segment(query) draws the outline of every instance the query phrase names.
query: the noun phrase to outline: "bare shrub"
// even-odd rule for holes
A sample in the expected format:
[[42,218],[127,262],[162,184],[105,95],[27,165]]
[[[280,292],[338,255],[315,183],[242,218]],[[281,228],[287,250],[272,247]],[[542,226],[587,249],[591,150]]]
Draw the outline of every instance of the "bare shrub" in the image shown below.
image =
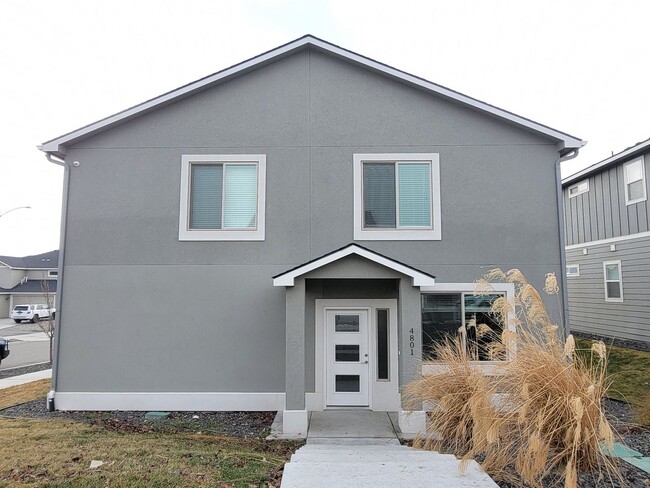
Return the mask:
[[[508,361],[493,363],[494,373],[486,376],[464,343],[462,326],[458,338],[437,345],[435,362],[442,364],[442,373],[427,375],[407,386],[405,392],[411,408],[416,409],[423,403],[434,405],[428,416],[427,431],[416,438],[416,445],[428,449],[448,450],[468,461],[476,458],[493,478],[521,486],[540,486],[563,485],[568,488],[577,486],[578,472],[599,472],[603,479],[621,478],[619,471],[606,454],[614,442],[614,434],[600,403],[608,387],[606,375],[607,351],[603,342],[594,342],[590,352],[582,357],[575,355],[575,343],[572,336],[563,339],[545,307],[540,295],[518,270],[503,271],[496,268],[477,283],[477,293],[493,292],[489,281],[505,281],[515,286],[514,306],[505,300],[494,301],[492,313],[499,314],[505,326],[497,348],[504,348]],[[559,290],[554,274],[548,274],[544,291],[556,295]]]

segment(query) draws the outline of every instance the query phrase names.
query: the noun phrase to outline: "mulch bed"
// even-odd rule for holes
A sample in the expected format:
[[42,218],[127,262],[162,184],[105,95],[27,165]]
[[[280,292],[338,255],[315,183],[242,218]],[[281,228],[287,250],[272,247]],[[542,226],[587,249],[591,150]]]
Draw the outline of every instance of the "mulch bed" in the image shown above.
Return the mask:
[[237,437],[260,437],[268,434],[272,423],[275,417],[275,412],[171,412],[167,418],[158,420],[145,419],[146,412],[128,411],[100,412],[63,411],[48,412],[45,397],[19,405],[0,411],[0,415],[7,417],[22,417],[42,419],[62,419],[99,425],[111,430],[126,432],[150,432],[154,431],[169,432],[190,432]]

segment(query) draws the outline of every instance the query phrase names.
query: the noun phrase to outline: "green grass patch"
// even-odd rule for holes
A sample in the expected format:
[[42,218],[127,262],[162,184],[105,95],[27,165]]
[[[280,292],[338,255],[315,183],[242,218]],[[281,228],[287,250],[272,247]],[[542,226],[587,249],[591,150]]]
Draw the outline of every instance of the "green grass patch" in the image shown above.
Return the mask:
[[[621,347],[607,345],[608,361],[607,371],[611,385],[607,394],[611,398],[627,402],[632,406],[640,421],[646,424],[650,423],[650,418],[646,419],[648,404],[650,400],[650,353]],[[576,345],[577,353],[589,357],[592,341],[576,337]]]

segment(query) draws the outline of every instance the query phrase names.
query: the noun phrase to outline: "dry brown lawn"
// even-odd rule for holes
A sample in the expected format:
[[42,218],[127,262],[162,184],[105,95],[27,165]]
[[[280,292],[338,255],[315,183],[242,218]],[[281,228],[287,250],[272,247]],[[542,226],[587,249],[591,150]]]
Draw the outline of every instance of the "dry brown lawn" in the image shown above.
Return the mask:
[[51,381],[50,379],[44,379],[30,383],[15,386],[5,389],[0,390],[0,410],[36,399],[45,397],[50,389]]
[[[259,439],[243,439],[183,432],[155,432],[148,429],[121,429],[118,424],[93,425],[59,419],[2,418],[0,413],[0,487],[29,486],[43,486],[60,488],[95,487],[191,487],[214,486],[221,488],[240,487],[279,487],[282,467],[299,444],[294,442],[269,442]],[[50,388],[49,379],[0,390],[0,408],[44,397]],[[101,466],[91,469],[90,464],[94,460],[103,462]]]

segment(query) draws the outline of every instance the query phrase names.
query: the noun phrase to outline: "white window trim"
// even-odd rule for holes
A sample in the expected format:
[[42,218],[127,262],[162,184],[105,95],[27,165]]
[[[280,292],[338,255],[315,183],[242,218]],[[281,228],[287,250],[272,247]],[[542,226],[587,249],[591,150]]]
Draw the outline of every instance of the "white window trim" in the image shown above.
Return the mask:
[[[570,186],[568,190],[569,198],[573,198],[589,191],[589,181],[590,180],[586,179],[575,184]],[[575,188],[579,189],[578,190],[578,191],[572,194],[571,190]]]
[[[625,189],[624,189],[626,201],[626,205],[630,205],[638,203],[647,200],[647,192],[644,156],[641,156],[624,164],[623,168],[624,178],[624,183]],[[641,170],[641,180],[643,184],[643,196],[635,199],[629,199],[629,183],[627,175],[627,167],[634,164],[640,164]]]
[[[567,264],[566,267],[566,276],[569,277],[576,277],[580,276],[580,265],[578,264]],[[570,273],[569,268],[576,268],[576,272],[571,272]]]
[[58,270],[48,270],[47,275],[48,278],[58,278]]
[[[380,154],[353,154],[354,203],[354,240],[437,240],[441,240],[441,216],[439,155],[435,153],[384,153]],[[388,163],[413,162],[425,162],[430,163],[431,173],[431,208],[432,229],[363,229],[363,176],[362,167],[364,162],[384,162]]]
[[[603,276],[604,284],[605,302],[615,302],[620,303],[624,301],[623,288],[623,282],[621,260],[616,260],[612,261],[603,261]],[[607,282],[618,282],[620,287],[620,298],[612,298],[608,297],[607,286]],[[606,267],[613,264],[618,265],[619,276],[619,280],[607,280]]]
[[[230,154],[210,155],[202,154],[200,155],[182,155],[181,167],[180,209],[179,228],[179,241],[265,241],[265,202],[266,154]],[[190,198],[190,171],[192,163],[199,163],[203,164],[210,163],[220,164],[227,163],[255,163],[257,167],[257,228],[248,230],[210,229],[193,230],[189,228]]]

